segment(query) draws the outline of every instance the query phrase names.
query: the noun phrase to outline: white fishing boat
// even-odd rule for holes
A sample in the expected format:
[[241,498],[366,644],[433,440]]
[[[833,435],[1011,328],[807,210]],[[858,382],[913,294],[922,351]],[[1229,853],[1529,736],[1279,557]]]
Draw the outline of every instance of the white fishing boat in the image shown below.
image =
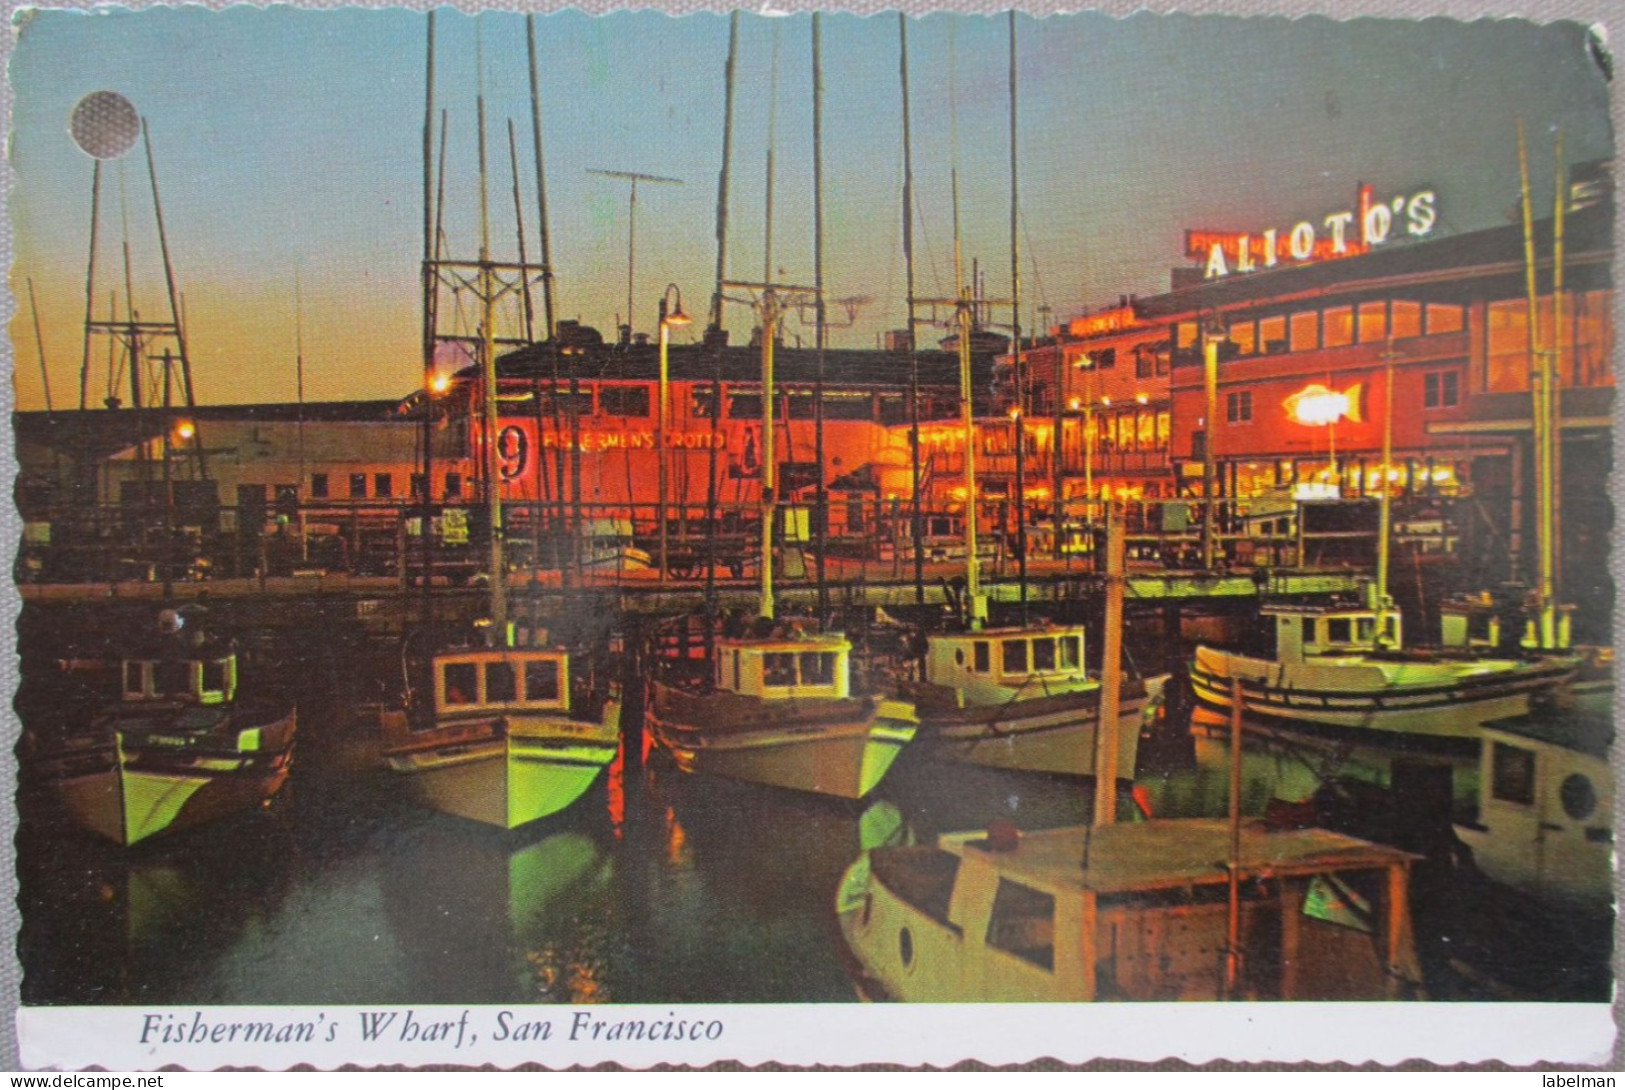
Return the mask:
[[292,701],[239,698],[237,651],[232,643],[203,633],[184,611],[164,611],[160,636],[121,659],[120,699],[38,764],[41,776],[51,782],[70,813],[84,827],[121,845],[132,845],[161,833],[179,831],[260,806],[282,789],[291,767],[297,720]]
[[1488,723],[1482,731],[1479,801],[1475,820],[1456,824],[1456,832],[1472,851],[1476,867],[1493,881],[1558,905],[1605,912],[1613,901],[1614,864],[1612,773],[1608,755],[1614,732],[1611,717],[1569,713],[1525,717]]
[[[905,688],[916,704],[921,723],[920,744],[928,755],[1001,769],[1094,776],[1102,683],[1085,669],[1086,634],[1082,627],[1041,624],[934,635],[928,638],[924,680]],[[1125,679],[1120,696],[1116,778],[1132,780],[1135,774],[1140,734],[1160,694],[1164,676],[1147,680]]]
[[[843,877],[835,908],[855,982],[863,998],[917,1002],[1069,1002],[1107,1000],[1211,1000],[1221,998],[1300,1000],[1400,999],[1421,991],[1406,890],[1413,855],[1321,829],[1270,830],[1260,820],[1243,823],[1237,841],[1224,819],[1185,819],[1019,833],[1012,825],[943,836],[934,845],[879,847],[866,852]],[[1234,908],[1229,895],[1232,845],[1238,845]]]
[[1198,647],[1190,676],[1199,707],[1213,717],[1228,719],[1233,681],[1240,681],[1244,715],[1257,723],[1475,744],[1482,724],[1523,715],[1573,675],[1578,661],[1568,656],[1495,656],[1447,649],[1404,651],[1398,611],[1358,606],[1273,606],[1260,609],[1262,638],[1273,645],[1254,655]]
[[563,648],[473,647],[441,650],[408,671],[418,673],[403,707],[383,710],[380,723],[385,766],[405,778],[418,799],[435,810],[500,828],[513,829],[559,812],[581,798],[619,751],[621,705],[608,688],[579,683],[572,676],[570,655]]
[[918,723],[911,703],[878,695],[854,695],[851,689],[851,644],[843,635],[782,633],[765,638],[718,640],[713,674],[700,685],[689,689],[664,680],[652,684],[647,720],[653,738],[685,772],[708,773],[775,786],[854,799],[866,796],[882,779],[903,747],[914,738]]

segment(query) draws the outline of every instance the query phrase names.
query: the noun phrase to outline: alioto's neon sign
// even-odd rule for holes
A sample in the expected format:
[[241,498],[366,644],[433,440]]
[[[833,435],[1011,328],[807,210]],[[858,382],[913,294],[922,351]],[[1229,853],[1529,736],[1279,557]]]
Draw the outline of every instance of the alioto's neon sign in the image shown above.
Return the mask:
[[1356,209],[1327,214],[1319,225],[1305,219],[1284,230],[1273,226],[1256,234],[1199,230],[1186,231],[1186,254],[1205,263],[1204,278],[1210,280],[1279,266],[1286,261],[1301,263],[1355,256],[1384,244],[1400,232],[1417,239],[1430,235],[1437,223],[1437,194],[1431,189],[1375,202],[1371,185],[1360,187]]

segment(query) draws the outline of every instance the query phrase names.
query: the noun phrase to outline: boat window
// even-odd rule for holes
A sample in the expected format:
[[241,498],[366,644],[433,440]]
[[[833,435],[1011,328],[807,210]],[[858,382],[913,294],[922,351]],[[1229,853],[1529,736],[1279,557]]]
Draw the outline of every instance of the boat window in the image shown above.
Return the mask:
[[526,661],[525,666],[525,698],[529,701],[548,701],[557,700],[560,694],[559,671],[559,662],[549,659]]
[[1000,879],[990,918],[986,942],[989,947],[1005,951],[1047,971],[1054,970],[1054,925],[1055,903],[1053,895],[1004,879]]
[[1357,626],[1358,638],[1360,642],[1371,642],[1375,635],[1375,619],[1368,617],[1358,618]]
[[1302,639],[1304,644],[1312,644],[1316,641],[1317,619],[1313,618],[1305,618],[1303,621],[1303,634]]
[[145,668],[146,664],[140,661],[126,661],[124,668],[124,689],[127,694],[138,696],[146,694]]
[[212,660],[203,662],[202,668],[201,691],[211,693],[224,693],[228,686],[228,660]]
[[832,685],[835,679],[835,654],[831,652],[804,652],[799,655],[800,676],[802,685]]
[[1584,774],[1574,773],[1565,778],[1560,787],[1560,799],[1565,813],[1575,821],[1585,820],[1594,812],[1598,803],[1598,796],[1590,780]]
[[1393,615],[1387,615],[1384,620],[1384,636],[1391,643],[1398,644],[1398,618]]
[[444,665],[442,674],[445,705],[470,705],[477,701],[477,666],[473,663],[455,662]]
[[501,661],[486,663],[485,680],[485,703],[504,703],[516,701],[518,697],[516,672],[512,663]]
[[154,671],[154,689],[157,694],[168,696],[191,694],[191,662],[180,660],[169,660],[156,663]]
[[990,671],[990,645],[988,641],[982,640],[973,642],[973,668],[975,672],[986,674]]
[[1351,620],[1347,618],[1328,618],[1327,625],[1327,643],[1348,643],[1351,639]]
[[1023,639],[1003,640],[1003,671],[1007,673],[1026,673],[1028,669],[1027,641]]
[[1071,670],[1077,669],[1081,661],[1081,639],[1078,635],[1061,636],[1058,641],[1059,649],[1059,659],[1061,668]]
[[1527,805],[1534,803],[1535,755],[1533,751],[1495,741],[1492,745],[1492,770],[1491,787],[1493,799]]
[[1055,640],[1051,638],[1042,638],[1032,640],[1032,667],[1034,671],[1054,671],[1056,667],[1056,655]]
[[793,686],[795,682],[795,656],[791,653],[778,652],[763,654],[763,686]]

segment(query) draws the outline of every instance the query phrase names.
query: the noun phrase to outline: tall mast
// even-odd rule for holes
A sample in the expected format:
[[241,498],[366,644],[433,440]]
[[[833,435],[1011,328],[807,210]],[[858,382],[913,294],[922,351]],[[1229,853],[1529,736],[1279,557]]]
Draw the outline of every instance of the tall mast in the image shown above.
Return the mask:
[[1009,11],[1009,99],[1010,103],[1009,132],[1011,305],[1012,350],[1017,390],[1017,411],[1015,420],[1016,518],[1018,582],[1024,622],[1028,599],[1025,476],[1025,434],[1028,406],[1028,383],[1021,347],[1019,254],[1018,113],[1016,11]]
[[486,495],[489,518],[488,560],[492,627],[498,644],[505,645],[508,641],[506,575],[499,453],[497,448],[498,400],[494,325],[496,288],[491,255],[488,185],[487,132],[485,101],[483,90],[483,36],[477,28],[477,108],[480,224],[479,276],[481,311],[481,353],[483,400],[483,443]]
[[920,421],[918,359],[914,343],[917,319],[914,274],[912,164],[907,27],[908,14],[899,11],[900,73],[902,104],[902,137],[904,170],[902,210],[902,235],[905,263],[907,306],[907,350],[909,354],[909,440],[911,475],[911,536],[916,604],[924,604],[923,555],[922,480],[920,449]]
[[[1395,354],[1390,336],[1384,356],[1385,368],[1385,394],[1381,462],[1379,468],[1380,497],[1379,506],[1378,551],[1375,590],[1371,607],[1378,610],[1386,609],[1389,599],[1391,500],[1390,466],[1392,459],[1392,436]],[[1384,638],[1384,624],[1379,616],[1373,639],[1380,641]]]
[[86,304],[84,332],[84,351],[80,379],[80,411],[88,407],[88,380],[94,323],[95,274],[101,182],[101,158],[94,158],[93,166],[91,215],[86,285]]
[[767,284],[762,299],[762,391],[761,546],[759,616],[772,620],[775,615],[772,556],[774,523],[778,498],[776,494],[777,480],[774,438],[774,353],[778,315],[778,301],[773,286]]
[[1562,132],[1558,129],[1555,146],[1553,276],[1553,331],[1550,351],[1543,357],[1542,384],[1545,395],[1546,427],[1541,503],[1539,515],[1541,521],[1542,601],[1541,647],[1547,651],[1566,646],[1568,641],[1562,632],[1558,614],[1558,589],[1560,537],[1558,523],[1558,503],[1561,474],[1561,359],[1563,332],[1564,231],[1567,199],[1567,175],[1564,161]]
[[527,43],[530,83],[530,98],[533,144],[536,173],[539,226],[541,274],[543,289],[543,316],[545,324],[545,339],[551,341],[554,336],[554,288],[546,194],[534,13],[527,15]]
[[1517,125],[1517,134],[1524,241],[1533,447],[1537,484],[1536,528],[1537,532],[1536,637],[1540,648],[1549,649],[1555,644],[1552,563],[1553,552],[1547,533],[1551,493],[1550,466],[1548,459],[1549,432],[1552,424],[1549,378],[1551,374],[1550,359],[1541,345],[1538,305],[1537,264],[1533,220],[1533,205],[1524,128],[1521,118]]
[[825,464],[824,403],[825,352],[827,341],[827,316],[824,289],[824,248],[822,148],[822,108],[823,88],[821,62],[821,14],[815,11],[811,16],[812,52],[813,109],[814,245],[817,367],[814,400],[815,464],[817,468],[814,533],[816,574],[819,618],[822,622],[828,612],[828,592],[826,582],[826,525],[828,520]]
[[728,215],[729,182],[734,109],[735,76],[738,45],[739,13],[736,9],[731,14],[728,52],[725,70],[725,105],[721,170],[719,176],[715,233],[717,244],[715,285],[708,328],[718,330],[722,329],[722,307],[726,268],[726,243]]
[[172,327],[171,332],[177,347],[187,411],[194,416],[191,440],[200,479],[206,479],[206,464],[200,429],[195,419],[196,406],[189,354],[184,327],[181,321],[174,271],[168,244],[149,129],[143,117],[141,128],[154,207],[155,219],[163,266]]
[[985,618],[986,606],[981,593],[978,551],[976,453],[973,405],[971,340],[974,327],[974,308],[976,304],[971,286],[964,281],[960,225],[958,173],[956,167],[952,173],[953,238],[955,279],[958,295],[956,311],[958,352],[960,376],[961,421],[964,435],[963,451],[965,500],[966,595],[967,617],[971,630],[979,630]]

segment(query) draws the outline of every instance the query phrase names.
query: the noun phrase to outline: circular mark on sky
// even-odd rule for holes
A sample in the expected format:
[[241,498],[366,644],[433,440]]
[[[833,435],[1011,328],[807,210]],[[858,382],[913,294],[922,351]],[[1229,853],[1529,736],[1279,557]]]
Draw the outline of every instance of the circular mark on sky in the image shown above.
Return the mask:
[[129,151],[140,134],[140,118],[130,101],[118,92],[98,91],[87,95],[78,102],[71,115],[70,130],[77,145],[86,153],[99,160],[117,159]]

